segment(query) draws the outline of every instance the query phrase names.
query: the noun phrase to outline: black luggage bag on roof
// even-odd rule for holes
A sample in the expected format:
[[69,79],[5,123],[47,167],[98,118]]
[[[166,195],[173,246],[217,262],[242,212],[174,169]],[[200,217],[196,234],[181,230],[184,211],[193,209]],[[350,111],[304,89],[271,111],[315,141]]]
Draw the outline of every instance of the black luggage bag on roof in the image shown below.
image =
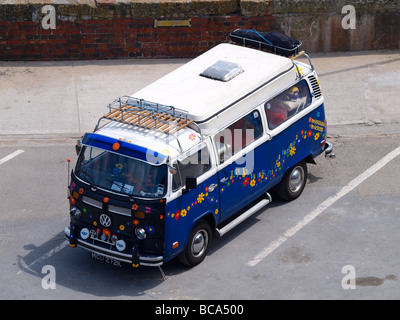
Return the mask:
[[267,32],[259,32],[254,29],[237,29],[230,33],[231,40],[237,43],[242,44],[246,46],[250,46],[261,49],[266,49],[271,51],[277,54],[282,55],[288,57],[299,53],[299,47],[301,46],[301,42],[291,37],[275,31]]

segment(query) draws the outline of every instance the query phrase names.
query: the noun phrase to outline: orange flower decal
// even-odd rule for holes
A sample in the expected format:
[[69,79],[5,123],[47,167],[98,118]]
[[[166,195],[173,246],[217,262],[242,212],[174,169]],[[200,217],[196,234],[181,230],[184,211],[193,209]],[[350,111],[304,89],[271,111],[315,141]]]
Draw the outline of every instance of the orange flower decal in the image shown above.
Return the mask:
[[115,151],[118,150],[120,148],[120,144],[117,142],[115,143],[114,143],[112,147],[114,151],[115,149]]

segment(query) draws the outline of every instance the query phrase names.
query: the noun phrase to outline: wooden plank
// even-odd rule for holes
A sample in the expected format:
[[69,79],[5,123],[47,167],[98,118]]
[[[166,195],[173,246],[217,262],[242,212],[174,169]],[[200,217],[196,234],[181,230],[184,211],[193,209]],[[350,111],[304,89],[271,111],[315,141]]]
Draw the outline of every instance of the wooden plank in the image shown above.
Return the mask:
[[174,133],[184,128],[194,122],[193,120],[188,120],[185,116],[172,114],[161,110],[159,111],[144,109],[139,106],[126,104],[124,104],[120,107],[118,107],[107,113],[102,117],[110,120],[145,128],[148,129],[160,130],[168,134]]
[[301,51],[296,55],[289,58],[292,60],[293,60],[301,56],[305,53],[305,51]]

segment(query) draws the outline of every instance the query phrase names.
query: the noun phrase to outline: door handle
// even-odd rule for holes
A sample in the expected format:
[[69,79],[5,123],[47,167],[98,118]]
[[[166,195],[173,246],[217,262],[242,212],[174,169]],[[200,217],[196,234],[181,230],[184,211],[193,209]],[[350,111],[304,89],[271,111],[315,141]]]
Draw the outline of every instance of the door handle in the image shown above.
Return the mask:
[[223,183],[227,181],[228,181],[229,177],[226,177],[222,179],[221,178],[220,182]]
[[208,192],[210,192],[214,191],[214,189],[219,185],[215,184],[211,184],[208,188]]

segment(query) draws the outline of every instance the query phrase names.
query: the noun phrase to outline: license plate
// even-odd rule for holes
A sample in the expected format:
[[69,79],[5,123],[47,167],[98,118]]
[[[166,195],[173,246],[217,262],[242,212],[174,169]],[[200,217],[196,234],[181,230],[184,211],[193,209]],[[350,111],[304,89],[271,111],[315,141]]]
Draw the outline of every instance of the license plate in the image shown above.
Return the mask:
[[92,252],[91,255],[93,259],[107,263],[117,267],[121,267],[121,262],[112,258],[107,257],[97,253]]

